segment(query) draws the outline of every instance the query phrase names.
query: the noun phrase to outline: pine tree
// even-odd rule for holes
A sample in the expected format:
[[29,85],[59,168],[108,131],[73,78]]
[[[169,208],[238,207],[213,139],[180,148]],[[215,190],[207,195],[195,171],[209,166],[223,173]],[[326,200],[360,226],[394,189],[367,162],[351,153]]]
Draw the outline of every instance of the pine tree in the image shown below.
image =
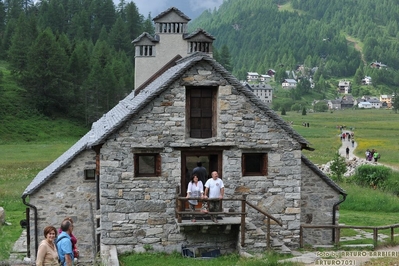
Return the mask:
[[33,44],[28,56],[28,66],[26,75],[24,78],[24,83],[27,87],[31,96],[37,99],[37,108],[45,114],[48,115],[52,115],[57,112],[62,112],[67,113],[72,93],[70,89],[70,84],[67,77],[66,67],[68,63],[68,59],[65,52],[56,41],[54,36],[50,29],[41,32]]
[[22,12],[17,22],[15,31],[11,39],[11,45],[8,52],[8,56],[11,70],[13,74],[17,75],[19,77],[23,76],[27,70],[28,58],[28,53],[30,49],[32,43],[36,37],[37,33],[35,20],[32,16],[31,19],[27,18],[25,14]]

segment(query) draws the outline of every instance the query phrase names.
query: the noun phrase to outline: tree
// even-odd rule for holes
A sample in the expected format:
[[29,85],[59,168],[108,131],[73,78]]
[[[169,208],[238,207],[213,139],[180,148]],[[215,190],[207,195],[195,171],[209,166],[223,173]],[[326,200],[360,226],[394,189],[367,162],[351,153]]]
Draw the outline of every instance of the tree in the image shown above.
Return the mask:
[[393,104],[392,102],[392,107],[395,113],[397,113],[399,108],[399,100],[398,91],[396,88],[394,91],[393,100],[392,98]]
[[281,111],[281,115],[286,115],[286,111],[284,107],[283,107]]
[[215,60],[219,62],[225,69],[231,72],[232,71],[231,58],[229,50],[227,46],[228,45],[223,45],[220,51],[220,53],[216,53],[216,55]]
[[343,181],[343,176],[347,169],[346,164],[345,158],[341,156],[340,155],[337,151],[334,155],[333,159],[330,166],[330,169],[332,173],[332,179],[339,182]]
[[36,106],[43,114],[50,115],[59,112],[67,113],[71,98],[72,93],[68,79],[68,74],[66,70],[68,63],[68,58],[65,52],[56,41],[55,37],[50,29],[47,29],[40,34],[32,45],[32,49],[28,52],[28,66],[26,75],[24,78],[24,83],[28,90],[32,98],[36,100]]
[[109,41],[116,51],[124,51],[127,53],[134,47],[130,42],[128,32],[124,23],[121,18],[118,18],[116,22],[113,26],[110,32],[109,37]]
[[15,32],[11,39],[11,45],[8,52],[8,55],[10,66],[12,73],[20,77],[23,73],[27,71],[27,60],[28,62],[27,56],[32,42],[28,20],[24,13],[21,13],[16,26]]
[[307,114],[306,109],[304,106],[302,110],[302,115],[306,115]]

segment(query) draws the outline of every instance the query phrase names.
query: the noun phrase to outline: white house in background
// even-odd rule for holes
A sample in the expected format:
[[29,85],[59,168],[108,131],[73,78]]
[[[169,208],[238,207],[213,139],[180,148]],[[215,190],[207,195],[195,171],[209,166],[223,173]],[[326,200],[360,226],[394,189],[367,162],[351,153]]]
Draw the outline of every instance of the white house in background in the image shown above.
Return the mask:
[[381,103],[380,100],[376,98],[371,98],[367,100],[369,101],[368,102],[371,104],[372,108],[380,109],[382,105],[382,101]]
[[256,72],[247,72],[247,81],[250,82],[254,81],[258,81],[259,77],[259,74]]
[[362,84],[365,85],[372,85],[372,78],[369,76],[365,76],[362,80]]
[[255,95],[259,97],[262,101],[269,105],[272,103],[273,92],[273,88],[268,84],[246,84],[247,87],[254,92]]
[[294,79],[285,79],[282,84],[282,88],[285,89],[289,89],[296,88],[297,84],[297,81]]
[[271,76],[270,75],[262,74],[264,75],[260,75],[260,79],[258,79],[262,82],[266,82],[266,83],[270,82]]
[[372,104],[371,103],[366,101],[367,102],[362,102],[358,103],[358,108],[361,108],[368,109],[372,108]]

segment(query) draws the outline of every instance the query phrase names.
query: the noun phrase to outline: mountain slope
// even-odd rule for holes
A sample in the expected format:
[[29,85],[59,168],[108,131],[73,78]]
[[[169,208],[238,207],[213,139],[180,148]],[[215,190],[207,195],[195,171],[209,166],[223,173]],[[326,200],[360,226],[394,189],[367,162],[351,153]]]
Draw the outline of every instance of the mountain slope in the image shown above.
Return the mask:
[[295,0],[291,1],[275,0],[230,0],[223,3],[218,10],[212,12],[206,11],[190,24],[191,29],[203,28],[216,37],[215,45],[218,49],[223,45],[227,45],[233,58],[234,74],[244,79],[246,71],[257,71],[264,74],[267,69],[282,67],[286,69],[293,69],[300,64],[304,64],[308,67],[324,66],[324,77],[341,76],[353,76],[359,66],[363,66],[360,52],[348,43],[346,37],[355,38],[364,43],[363,51],[365,61],[369,63],[374,60],[381,61],[395,69],[399,69],[399,58],[395,56],[399,42],[396,36],[399,16],[399,7],[394,0],[375,1],[367,0],[360,1],[346,0]]

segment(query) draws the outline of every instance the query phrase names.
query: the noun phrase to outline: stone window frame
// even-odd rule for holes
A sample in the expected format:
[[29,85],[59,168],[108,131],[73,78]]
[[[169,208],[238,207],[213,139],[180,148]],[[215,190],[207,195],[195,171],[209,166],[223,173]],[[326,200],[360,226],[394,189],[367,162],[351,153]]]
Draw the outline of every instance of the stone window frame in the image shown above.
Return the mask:
[[211,53],[211,49],[212,43],[210,42],[203,42],[197,41],[199,42],[191,41],[189,42],[188,43],[188,53],[190,54],[196,52],[198,52]]
[[[133,157],[134,163],[134,177],[157,177],[161,176],[161,157],[160,153],[135,153]],[[153,171],[145,172],[140,172],[140,162],[143,157],[152,157],[153,159]]]
[[[217,121],[217,98],[218,86],[186,86],[186,132],[190,138],[194,138],[203,139],[215,137],[217,133],[216,129]],[[204,101],[206,97],[210,109],[203,108],[199,110],[197,106],[199,101]],[[198,93],[199,88],[201,91],[201,97],[193,96],[196,90]],[[195,105],[192,98],[196,98],[197,103]],[[202,93],[206,93],[202,100]],[[202,121],[200,122],[193,122],[197,120]],[[202,125],[198,128],[199,123]]]
[[[268,174],[268,153],[263,153],[245,152],[247,153],[242,153],[242,176],[267,176]],[[257,160],[258,164],[259,165],[255,165],[255,170],[254,168],[253,170],[254,166],[249,167],[249,163],[253,162]]]
[[87,181],[96,181],[96,170],[94,169],[85,169],[84,172],[84,180]]

